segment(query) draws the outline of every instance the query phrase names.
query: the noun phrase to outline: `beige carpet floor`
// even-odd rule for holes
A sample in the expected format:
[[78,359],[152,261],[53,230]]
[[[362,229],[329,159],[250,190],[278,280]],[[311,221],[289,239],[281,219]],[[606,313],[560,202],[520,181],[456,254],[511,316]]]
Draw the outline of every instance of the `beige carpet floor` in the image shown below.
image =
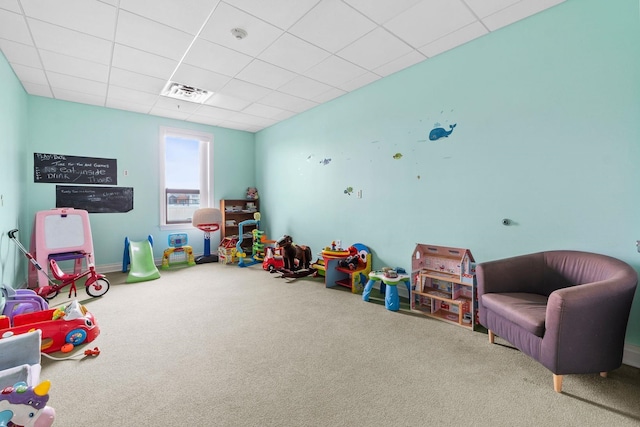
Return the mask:
[[[400,426],[640,426],[640,370],[625,366],[611,373],[608,379],[595,374],[566,376],[562,394],[553,392],[551,372],[497,338],[497,345],[489,345],[487,335],[421,316],[385,310],[384,305],[362,302],[361,297],[344,290],[326,289],[321,279],[305,278],[290,282],[263,271],[259,266],[244,268],[213,264],[163,271],[160,280],[125,285],[125,273],[107,274],[113,286],[103,298],[89,299],[81,289],[78,297],[96,317],[102,331],[97,340],[77,350],[100,346],[100,356],[78,360],[54,361],[43,358],[42,378],[52,380],[50,405],[57,410],[56,426]],[[66,294],[53,299],[52,305],[65,304]]]

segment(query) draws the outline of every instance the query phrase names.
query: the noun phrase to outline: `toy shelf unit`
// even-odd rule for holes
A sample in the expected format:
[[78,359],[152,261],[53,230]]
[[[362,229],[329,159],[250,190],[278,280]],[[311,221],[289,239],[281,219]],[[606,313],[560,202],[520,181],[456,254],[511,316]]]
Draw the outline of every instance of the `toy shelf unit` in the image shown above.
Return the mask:
[[[259,211],[259,199],[224,199],[220,201],[220,208],[222,215],[222,221],[220,230],[221,234],[221,240],[233,236],[237,236],[239,232],[239,225],[242,221],[254,219],[254,214]],[[257,227],[254,225],[247,225],[243,227],[243,231],[246,235],[243,240],[243,247],[251,252],[252,238],[251,231]]]
[[476,317],[475,290],[475,262],[471,252],[467,249],[422,244],[418,244],[413,252],[412,263],[412,276],[413,281],[410,302],[411,310],[438,319],[474,330]]

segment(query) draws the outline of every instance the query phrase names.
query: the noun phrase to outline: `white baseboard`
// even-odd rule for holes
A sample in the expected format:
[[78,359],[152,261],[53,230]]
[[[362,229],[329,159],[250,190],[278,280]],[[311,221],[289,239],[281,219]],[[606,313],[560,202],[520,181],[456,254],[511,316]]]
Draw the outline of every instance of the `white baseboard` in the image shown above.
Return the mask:
[[623,356],[623,362],[624,364],[638,368],[640,368],[640,347],[633,345],[629,344],[625,344]]

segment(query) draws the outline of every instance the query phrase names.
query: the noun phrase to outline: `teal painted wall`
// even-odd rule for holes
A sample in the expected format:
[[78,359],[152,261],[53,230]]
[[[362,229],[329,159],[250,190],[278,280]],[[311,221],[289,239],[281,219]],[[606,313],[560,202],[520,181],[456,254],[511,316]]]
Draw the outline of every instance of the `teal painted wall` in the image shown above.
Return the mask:
[[[373,250],[374,267],[399,266],[410,268],[410,257],[416,242],[470,248],[478,262],[542,250],[571,249],[594,251],[615,256],[640,269],[640,256],[634,244],[640,237],[640,28],[638,0],[622,0],[611,4],[596,0],[570,0],[558,6],[431,59],[260,132],[256,134],[257,165],[265,227],[269,236],[292,234],[296,242],[309,245],[316,252],[336,238],[347,244],[362,242]],[[640,343],[640,301],[636,298],[628,334],[635,345]],[[430,142],[428,135],[437,122],[443,126],[458,125],[449,137]],[[502,218],[514,220],[514,225],[502,226]],[[351,195],[343,193],[348,186],[355,190]],[[402,159],[393,159],[394,153],[402,153]]]
[[25,264],[21,253],[17,252],[17,247],[8,237],[8,231],[19,227],[21,214],[25,198],[22,189],[24,185],[24,178],[22,174],[26,158],[25,149],[27,142],[27,110],[28,96],[7,62],[4,56],[0,51],[0,82],[4,92],[0,98],[0,153],[2,153],[2,176],[0,186],[0,282],[12,284],[15,277]]
[[[159,259],[167,246],[167,235],[173,232],[188,232],[189,242],[197,255],[203,252],[204,234],[190,225],[183,230],[160,230],[159,163],[158,147],[160,125],[212,133],[214,137],[213,161],[214,167],[214,202],[217,207],[219,198],[244,196],[247,186],[255,186],[254,151],[254,137],[251,133],[202,125],[181,121],[105,108],[85,105],[39,97],[29,97],[29,143],[26,155],[27,161],[25,190],[28,195],[25,223],[29,223],[29,230],[24,231],[24,241],[28,242],[35,212],[55,207],[55,184],[33,183],[33,152],[118,159],[118,187],[134,187],[134,209],[127,213],[90,213],[96,264],[101,265],[122,263],[125,236],[133,240],[144,240],[149,233],[154,237],[154,256]],[[214,233],[212,247],[216,246],[219,235]],[[125,169],[129,175],[124,176]]]

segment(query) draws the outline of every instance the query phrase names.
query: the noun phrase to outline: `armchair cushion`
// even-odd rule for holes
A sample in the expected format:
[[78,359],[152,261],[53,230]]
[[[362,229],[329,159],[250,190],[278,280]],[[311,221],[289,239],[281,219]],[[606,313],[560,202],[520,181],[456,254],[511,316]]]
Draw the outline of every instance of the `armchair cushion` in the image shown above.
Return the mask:
[[545,328],[545,318],[548,298],[542,295],[527,293],[494,293],[482,295],[482,304],[489,310],[491,310],[500,316],[518,325],[526,331],[540,337],[544,336]]

